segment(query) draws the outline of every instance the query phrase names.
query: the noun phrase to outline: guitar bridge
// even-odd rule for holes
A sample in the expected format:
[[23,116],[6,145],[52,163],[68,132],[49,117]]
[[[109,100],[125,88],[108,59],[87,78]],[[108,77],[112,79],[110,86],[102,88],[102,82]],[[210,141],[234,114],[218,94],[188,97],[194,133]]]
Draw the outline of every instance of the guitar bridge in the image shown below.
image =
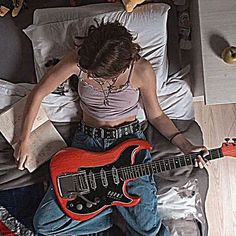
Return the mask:
[[90,192],[86,171],[80,171],[77,173],[73,173],[61,175],[57,177],[57,183],[59,191],[60,196],[63,198],[72,198],[77,195],[82,195],[86,194]]

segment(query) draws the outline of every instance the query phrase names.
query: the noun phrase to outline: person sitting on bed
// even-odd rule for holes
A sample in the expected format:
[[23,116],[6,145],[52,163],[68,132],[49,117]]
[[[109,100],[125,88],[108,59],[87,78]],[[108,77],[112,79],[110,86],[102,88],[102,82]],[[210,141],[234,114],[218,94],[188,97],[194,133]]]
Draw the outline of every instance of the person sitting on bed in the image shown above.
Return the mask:
[[[31,154],[29,145],[30,133],[33,123],[43,98],[52,92],[63,82],[73,74],[78,75],[79,79],[78,85],[79,101],[82,111],[82,119],[77,129],[71,146],[93,151],[105,151],[126,140],[132,138],[145,139],[144,135],[136,118],[141,99],[149,122],[168,139],[186,154],[193,152],[203,151],[204,155],[197,157],[196,164],[201,168],[206,164],[203,157],[209,153],[205,146],[195,146],[186,139],[167,116],[161,111],[156,92],[156,78],[152,65],[139,54],[141,49],[129,31],[117,21],[111,23],[102,21],[89,27],[87,36],[81,38],[80,44],[73,50],[63,57],[61,61],[48,71],[32,91],[29,96],[25,108],[20,141],[16,150],[15,155],[19,169],[23,169],[26,162],[30,160]],[[84,235],[104,231],[112,226],[112,219],[111,215],[113,208],[107,208],[98,215],[86,221],[80,222],[72,219],[65,215],[58,205],[52,187],[49,188],[34,217],[34,226],[37,233],[44,235]],[[169,235],[168,231],[162,223],[157,207],[157,192],[152,176],[145,176],[128,183],[128,193],[141,196],[141,200],[138,205],[131,207],[116,206],[116,208],[127,223],[130,236],[143,235],[153,236],[160,235],[164,236]],[[146,150],[142,152],[144,163],[151,160],[150,152]],[[108,133],[112,129],[119,129],[120,135]]]

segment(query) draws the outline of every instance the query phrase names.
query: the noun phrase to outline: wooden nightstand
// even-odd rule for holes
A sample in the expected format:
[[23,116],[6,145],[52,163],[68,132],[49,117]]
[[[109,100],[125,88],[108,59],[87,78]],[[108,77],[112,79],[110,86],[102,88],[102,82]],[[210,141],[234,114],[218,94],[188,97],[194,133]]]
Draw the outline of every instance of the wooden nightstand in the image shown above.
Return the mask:
[[[199,0],[192,4],[194,5],[192,10],[196,25],[196,15],[199,17],[198,21],[199,25],[196,26],[193,34],[193,38],[199,32],[199,38],[194,38],[195,44],[194,52],[196,52],[198,58],[202,62],[194,62],[195,66],[195,73],[197,69],[197,77],[195,74],[195,87],[201,88],[201,75],[203,78],[203,93],[206,105],[221,104],[236,103],[236,65],[225,64],[221,57],[221,53],[225,47],[236,45],[236,0]],[[199,96],[201,92],[197,91],[197,95]],[[200,40],[200,42],[196,42],[196,40]]]

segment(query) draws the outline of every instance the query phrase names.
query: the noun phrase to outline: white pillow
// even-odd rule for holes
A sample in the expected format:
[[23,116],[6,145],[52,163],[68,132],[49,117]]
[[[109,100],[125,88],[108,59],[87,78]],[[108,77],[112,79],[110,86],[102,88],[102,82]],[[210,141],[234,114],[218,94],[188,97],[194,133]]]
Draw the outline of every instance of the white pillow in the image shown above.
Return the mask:
[[124,11],[123,5],[119,3],[116,4],[104,3],[102,4],[96,4],[77,7],[58,8],[38,9],[34,12],[34,24],[25,29],[24,31],[31,40],[33,46],[35,65],[37,80],[40,80],[47,70],[44,63],[53,58],[60,58],[69,50],[74,47],[73,41],[75,36],[78,35],[83,36],[87,31],[87,29],[90,24],[94,24],[94,18],[99,20],[103,18],[107,21],[113,21],[118,20],[132,32],[138,35],[136,42],[138,42],[143,49],[141,55],[151,62],[156,73],[158,84],[158,91],[167,79],[168,72],[167,51],[167,27],[166,27],[169,5],[162,3],[151,3],[139,6],[131,14]]

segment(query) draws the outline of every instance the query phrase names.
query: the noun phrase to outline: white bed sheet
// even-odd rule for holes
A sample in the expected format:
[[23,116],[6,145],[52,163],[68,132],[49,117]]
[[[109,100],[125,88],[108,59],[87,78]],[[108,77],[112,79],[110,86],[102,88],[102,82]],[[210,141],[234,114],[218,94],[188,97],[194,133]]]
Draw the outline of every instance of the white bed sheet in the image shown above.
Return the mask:
[[[76,28],[78,34],[83,33],[94,17],[101,19],[105,17],[110,20],[118,19],[126,25],[128,29],[138,33],[137,41],[143,48],[142,55],[152,63],[157,79],[157,92],[160,104],[164,112],[172,119],[181,119],[185,120],[194,119],[193,106],[192,104],[193,100],[190,88],[184,79],[189,73],[188,67],[168,77],[167,39],[166,23],[168,14],[169,6],[165,4],[155,3],[137,7],[131,15],[123,11],[123,6],[120,4],[94,4],[81,7],[61,8],[37,9],[34,14],[33,24],[26,29],[24,31],[31,40],[33,47],[36,73],[38,81],[46,71],[45,62],[53,57],[61,58],[65,52],[72,48],[73,44],[72,37],[68,38]],[[66,96],[60,97],[60,95],[51,94],[44,100],[46,111],[52,121],[64,122],[75,121],[79,112],[76,103],[76,95],[70,91]],[[141,121],[145,119],[144,111],[140,108],[138,119]]]

